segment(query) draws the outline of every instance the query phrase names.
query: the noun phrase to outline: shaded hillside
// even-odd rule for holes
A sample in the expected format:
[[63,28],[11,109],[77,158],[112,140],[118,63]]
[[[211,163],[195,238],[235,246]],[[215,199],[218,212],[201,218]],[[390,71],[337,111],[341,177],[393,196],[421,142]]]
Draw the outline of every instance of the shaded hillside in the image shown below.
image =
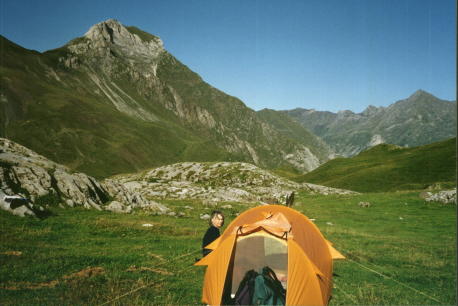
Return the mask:
[[0,36],[2,56],[0,71],[0,117],[1,121],[0,136],[11,139],[59,163],[97,177],[102,177],[122,172],[134,172],[138,170],[180,161],[247,161],[266,168],[293,167],[303,173],[313,169],[306,160],[318,160],[320,164],[328,159],[329,154],[321,149],[318,156],[310,152],[310,144],[286,137],[239,100],[224,93],[204,82],[201,78],[164,49],[162,41],[157,37],[134,27],[127,27],[112,19],[95,25],[82,37],[76,38],[63,47],[42,53],[25,49]]
[[342,188],[362,192],[375,192],[414,189],[423,189],[436,183],[454,186],[456,178],[456,138],[448,140],[414,148],[402,148],[394,145],[380,144],[351,158],[337,158],[326,163],[315,170],[297,179],[298,181],[318,184],[338,188]]
[[316,135],[320,137],[338,154],[346,157],[353,156],[368,148],[381,143],[388,143],[406,147],[414,147],[456,137],[456,103],[442,100],[422,90],[418,90],[408,98],[397,102],[387,107],[379,107],[369,106],[365,111],[357,114],[347,110],[336,113],[311,110],[298,108],[284,112]]
[[[258,117],[272,126],[285,137],[302,144],[306,150],[310,150],[311,154],[318,156],[328,156],[333,157],[332,151],[328,145],[290,117],[278,111],[268,109],[264,109],[257,112]],[[321,164],[321,160],[314,160],[308,159],[301,162],[310,163],[309,167],[314,169]],[[294,164],[293,155],[291,155],[290,160],[291,164]]]

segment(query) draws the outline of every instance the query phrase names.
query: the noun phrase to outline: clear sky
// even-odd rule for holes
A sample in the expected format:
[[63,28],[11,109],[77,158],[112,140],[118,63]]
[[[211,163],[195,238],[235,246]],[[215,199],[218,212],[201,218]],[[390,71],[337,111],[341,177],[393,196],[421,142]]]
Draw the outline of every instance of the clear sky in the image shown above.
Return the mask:
[[360,113],[369,105],[386,106],[409,96],[418,89],[423,89],[442,99],[456,100],[456,16],[455,0],[336,0],[332,1],[310,0],[183,0],[145,1],[87,0],[72,1],[66,0],[0,0],[0,34],[25,48],[43,51],[60,47],[72,39],[83,35],[92,25],[110,18],[116,19],[125,25],[133,25],[162,39],[166,49],[210,84],[226,93],[239,98],[248,106],[256,110],[267,108],[282,110],[298,107],[332,111],[347,109]]

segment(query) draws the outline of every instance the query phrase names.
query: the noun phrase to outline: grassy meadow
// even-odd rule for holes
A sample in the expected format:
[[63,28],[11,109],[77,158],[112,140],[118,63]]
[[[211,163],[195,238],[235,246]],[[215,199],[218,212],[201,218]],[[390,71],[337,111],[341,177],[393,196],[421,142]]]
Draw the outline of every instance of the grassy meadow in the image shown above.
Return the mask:
[[[166,201],[167,205],[177,212],[182,211],[187,215],[181,218],[149,215],[143,212],[126,215],[80,209],[53,209],[54,215],[46,219],[18,218],[0,210],[0,305],[19,305],[106,304],[110,305],[141,304],[172,305],[201,304],[201,289],[205,268],[192,266],[196,258],[200,257],[201,238],[208,224],[198,218],[200,214],[212,210],[195,201]],[[456,305],[456,206],[436,203],[426,203],[419,197],[419,193],[410,191],[339,196],[327,196],[299,193],[296,198],[295,208],[314,220],[324,235],[348,259],[335,262],[334,292],[330,305],[437,305]],[[226,225],[235,218],[236,213],[248,209],[249,205],[230,203],[233,208],[223,210],[226,216]],[[371,202],[371,207],[362,208],[357,204],[361,201]],[[185,209],[188,205],[195,209]],[[142,224],[152,224],[148,228]]]

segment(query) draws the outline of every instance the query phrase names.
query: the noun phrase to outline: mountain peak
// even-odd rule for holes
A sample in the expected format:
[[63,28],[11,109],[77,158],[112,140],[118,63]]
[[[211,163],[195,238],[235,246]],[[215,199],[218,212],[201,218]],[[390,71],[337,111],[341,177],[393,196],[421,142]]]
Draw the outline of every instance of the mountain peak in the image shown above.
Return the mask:
[[371,116],[375,114],[384,108],[382,107],[378,107],[371,105],[369,105],[361,114],[365,116]]
[[114,43],[114,38],[118,36],[122,33],[125,28],[120,22],[115,19],[108,19],[108,20],[98,23],[94,25],[85,33],[84,37],[88,38],[92,40],[96,40],[103,39],[112,43]]
[[[108,19],[108,20],[95,24],[85,33],[84,37],[87,41],[77,41],[76,46],[72,48],[75,51],[91,49],[102,50],[113,47],[123,51],[124,55],[128,57],[156,58],[161,53],[164,51],[162,40],[158,37],[143,31],[135,27],[127,27],[122,24],[116,19]],[[80,48],[79,44],[87,45],[87,48]]]
[[337,114],[339,118],[349,116],[351,116],[355,114],[353,111],[349,110],[339,110],[337,113]]
[[424,97],[434,97],[433,95],[421,89],[420,89],[416,91],[408,98],[410,99]]

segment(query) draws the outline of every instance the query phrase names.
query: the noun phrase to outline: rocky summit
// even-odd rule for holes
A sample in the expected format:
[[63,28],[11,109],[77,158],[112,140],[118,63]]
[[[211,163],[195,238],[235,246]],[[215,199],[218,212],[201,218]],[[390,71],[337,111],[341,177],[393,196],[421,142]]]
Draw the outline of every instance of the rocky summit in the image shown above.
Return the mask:
[[76,171],[101,178],[120,173],[128,173],[172,163],[190,161],[234,161],[251,163],[263,168],[288,168],[304,173],[311,171],[330,158],[332,153],[328,146],[304,128],[285,116],[280,119],[274,112],[268,119],[249,108],[241,101],[211,86],[166,50],[161,39],[132,26],[126,26],[111,18],[91,27],[84,36],[76,38],[59,48],[40,53],[23,48],[1,36],[2,49],[0,98],[0,136],[10,139]]

